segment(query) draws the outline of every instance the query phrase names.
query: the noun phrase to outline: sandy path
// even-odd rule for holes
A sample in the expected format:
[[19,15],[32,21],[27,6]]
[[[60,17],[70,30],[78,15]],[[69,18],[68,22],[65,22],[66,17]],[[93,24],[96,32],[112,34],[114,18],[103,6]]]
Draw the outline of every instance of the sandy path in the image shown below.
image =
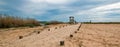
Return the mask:
[[68,37],[69,37],[70,34],[74,33],[74,30],[75,32],[80,24],[78,24],[76,25],[67,26],[63,27],[63,25],[60,29],[58,26],[56,30],[55,27],[50,28],[50,31],[46,30],[43,31],[39,34],[37,34],[37,33],[27,37],[22,38],[24,39],[12,40],[11,43],[7,46],[5,47],[58,47],[59,45],[59,41],[64,40]]

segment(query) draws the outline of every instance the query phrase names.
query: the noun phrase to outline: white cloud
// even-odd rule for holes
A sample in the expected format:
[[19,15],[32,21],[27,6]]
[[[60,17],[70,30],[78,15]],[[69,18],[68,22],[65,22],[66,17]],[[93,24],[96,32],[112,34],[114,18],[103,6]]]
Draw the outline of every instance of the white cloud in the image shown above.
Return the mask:
[[[39,15],[45,12],[45,10],[47,10],[49,6],[46,4],[42,2],[40,3],[29,2],[27,3],[24,5],[23,5],[17,9],[19,10],[25,14],[27,14],[34,15],[39,14]],[[37,1],[36,0],[36,2],[37,2]]]
[[64,4],[69,2],[70,1],[72,0],[46,0],[46,2],[53,4]]
[[[90,21],[92,19],[92,20],[96,20],[96,21],[114,21],[120,17],[117,17],[116,19],[115,18],[109,18],[104,16],[109,16],[108,14],[114,14],[114,13],[119,13],[120,12],[120,3],[114,3],[114,4],[104,5],[104,6],[100,6],[100,7],[92,8],[92,9],[88,10],[87,11],[81,12],[78,13],[78,15],[84,15],[84,14],[88,16],[91,17]],[[115,9],[118,9],[118,10],[115,10]],[[113,16],[114,17],[114,15]],[[115,10],[115,11],[114,10]],[[119,19],[120,20],[120,19]],[[118,20],[117,20],[118,21]]]
[[[63,16],[67,17],[71,16],[80,17],[82,15],[88,17],[86,18],[91,18],[87,20],[93,19],[91,20],[96,20],[101,21],[111,19],[109,18],[105,18],[106,15],[110,13],[116,13],[120,12],[120,11],[116,10],[117,11],[111,11],[111,9],[119,9],[120,7],[120,3],[109,4],[107,5],[103,5],[104,3],[103,4],[101,3],[103,6],[99,6],[98,4],[98,7],[90,9],[84,10],[82,10],[82,11],[77,8],[81,8],[81,6],[79,7],[74,7],[78,9],[74,9],[73,7],[65,5],[73,2],[76,0],[29,0],[26,4],[20,7],[19,10],[26,14],[35,15],[39,15],[40,17],[42,13],[43,14],[44,12],[44,14],[48,12],[45,11],[53,9],[58,9],[62,11],[75,11],[75,12],[68,14],[69,13],[65,14],[61,14],[57,16],[55,16],[52,18],[50,19],[52,20],[56,19],[54,20],[58,19],[59,19],[59,20],[63,18]],[[85,7],[87,8],[91,7],[95,7],[97,5],[89,5],[89,4]],[[107,1],[105,0],[97,0],[97,2],[102,1]],[[94,1],[96,2],[96,0],[90,0],[91,2]]]
[[69,9],[63,4],[67,4],[73,1],[71,0],[29,0],[29,1],[25,3],[26,4],[19,7],[18,6],[18,10],[19,10],[24,13],[26,14],[37,15],[37,13],[40,17],[41,15],[39,14],[42,14],[46,12],[47,10],[56,9],[61,9],[59,10],[64,9]]
[[74,0],[30,0],[31,2],[38,3],[43,3],[41,2],[52,4],[66,4],[72,2]]
[[120,8],[120,2],[118,3],[116,3],[108,5],[98,7],[93,9],[94,10],[99,10],[97,11],[105,10],[116,9]]
[[[97,15],[104,16],[108,16],[105,14],[113,13],[120,12],[120,3],[113,3],[115,4],[111,4],[98,7],[91,9],[85,12],[88,12],[89,14],[99,16]],[[115,9],[119,9],[115,11],[114,12]]]
[[[65,14],[64,14],[61,16],[57,16],[53,18],[57,18],[62,19],[63,16],[69,17],[69,16],[73,16],[77,18],[78,21],[81,17],[85,17],[81,19],[84,20],[88,20],[89,21],[90,20],[97,21],[101,22],[99,21],[103,22],[101,21],[105,22],[103,21],[112,21],[120,22],[119,19],[120,21],[119,17],[120,19],[120,16],[118,16],[115,18],[109,18],[105,16],[109,16],[109,14],[119,13],[118,14],[120,13],[120,2],[118,3],[110,4],[102,6],[97,7],[87,10],[81,11],[81,10],[75,13]],[[114,17],[114,16],[115,15],[111,16]],[[116,9],[117,9],[117,10],[116,11]]]

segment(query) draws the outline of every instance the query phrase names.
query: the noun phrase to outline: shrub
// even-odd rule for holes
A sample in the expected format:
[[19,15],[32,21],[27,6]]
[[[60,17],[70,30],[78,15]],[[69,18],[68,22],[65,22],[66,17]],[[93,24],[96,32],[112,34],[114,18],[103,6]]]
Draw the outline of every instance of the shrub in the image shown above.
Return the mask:
[[0,15],[0,28],[4,28],[17,27],[28,26],[32,27],[35,26],[39,26],[40,25],[38,21],[34,19],[28,18],[24,18],[12,16],[6,15]]

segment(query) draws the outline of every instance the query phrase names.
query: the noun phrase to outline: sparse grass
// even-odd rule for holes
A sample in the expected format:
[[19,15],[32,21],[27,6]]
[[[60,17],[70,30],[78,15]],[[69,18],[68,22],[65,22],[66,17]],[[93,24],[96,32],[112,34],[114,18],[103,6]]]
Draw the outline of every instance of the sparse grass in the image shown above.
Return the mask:
[[12,16],[6,15],[0,15],[0,28],[5,28],[16,27],[20,27],[27,26],[31,27],[40,25],[39,22],[34,19],[28,18],[24,18]]

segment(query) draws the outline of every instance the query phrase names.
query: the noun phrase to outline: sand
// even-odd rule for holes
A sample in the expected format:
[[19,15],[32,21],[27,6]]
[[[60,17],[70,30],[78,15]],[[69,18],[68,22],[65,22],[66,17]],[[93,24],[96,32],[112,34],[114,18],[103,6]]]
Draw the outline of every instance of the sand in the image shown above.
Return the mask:
[[[79,33],[74,34],[74,36],[71,40],[69,37],[66,41],[66,47],[120,47],[120,25],[118,24],[83,24],[81,28],[80,27],[80,31],[77,32]],[[69,46],[70,45],[72,46]]]
[[[0,47],[120,47],[120,25],[118,24],[82,24],[82,25],[79,31],[78,32],[77,30],[80,25],[81,24],[77,24],[75,25],[59,25],[50,27],[43,30],[42,29],[41,31],[42,27],[31,28],[23,29],[12,31],[12,30],[8,32],[8,31],[0,33]],[[60,46],[60,41],[64,41],[65,44],[62,46]],[[23,38],[21,39],[19,39],[19,36],[23,36]],[[72,37],[70,37],[70,34],[74,36]],[[40,31],[40,33],[39,34],[36,32]],[[77,31],[77,32],[76,34],[75,31]],[[50,30],[50,31],[48,30],[49,28]]]

